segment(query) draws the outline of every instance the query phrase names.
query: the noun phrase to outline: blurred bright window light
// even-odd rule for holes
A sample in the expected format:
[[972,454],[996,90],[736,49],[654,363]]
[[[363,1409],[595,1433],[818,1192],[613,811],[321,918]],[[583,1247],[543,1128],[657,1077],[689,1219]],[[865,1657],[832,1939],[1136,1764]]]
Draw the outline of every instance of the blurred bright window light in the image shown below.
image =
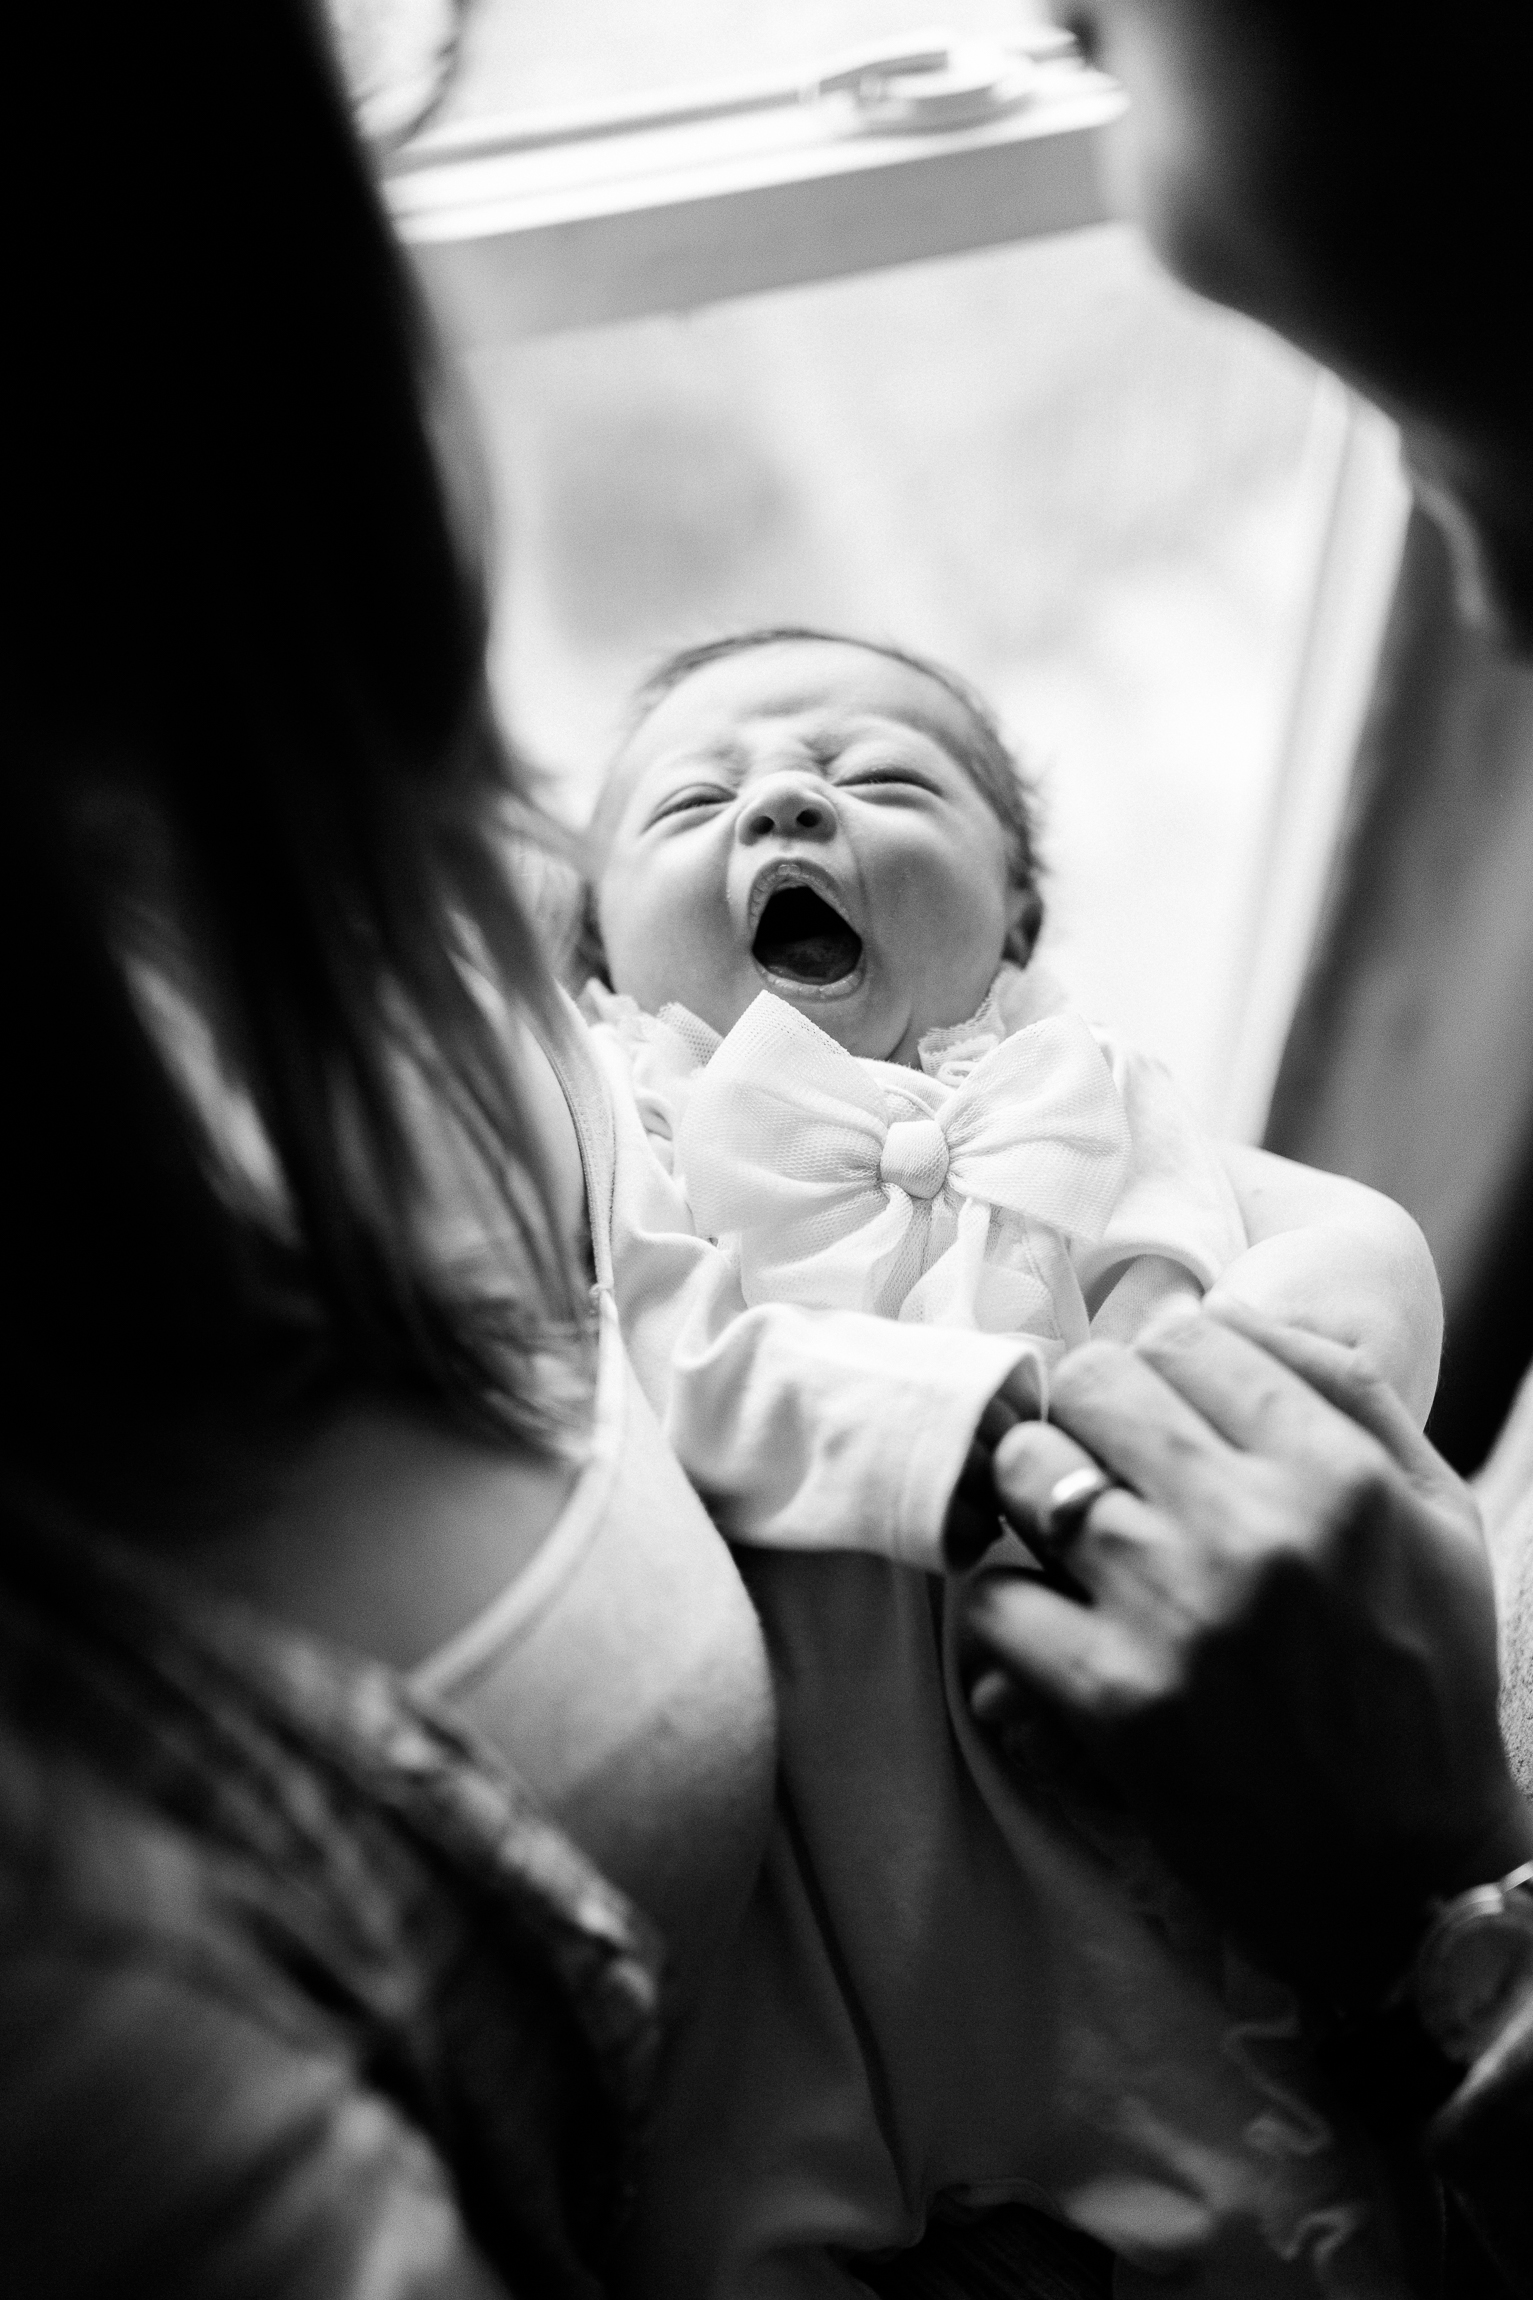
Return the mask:
[[964,37],[1003,40],[1045,20],[1046,10],[1025,0],[775,0],[767,7],[754,0],[559,0],[556,7],[530,0],[466,0],[459,63],[438,116],[438,124],[546,107],[581,108],[781,73],[790,80],[839,51],[939,28]]
[[[613,325],[474,348],[467,363],[492,473],[501,550],[494,674],[504,709],[571,818],[585,815],[635,685],[666,651],[745,625],[802,621],[899,640],[951,662],[990,695],[1043,785],[1051,872],[1048,950],[1085,1007],[1164,1055],[1211,1124],[1256,1133],[1305,949],[1389,587],[1403,501],[1388,437],[1312,367],[1258,328],[1198,303],[1161,276],[1129,229],[1109,226]],[[1042,17],[1007,0],[787,0],[767,11],[746,0],[478,0],[463,15],[458,66],[432,127],[548,107],[586,110],[762,74],[807,75],[838,50],[932,28],[1003,41]]]

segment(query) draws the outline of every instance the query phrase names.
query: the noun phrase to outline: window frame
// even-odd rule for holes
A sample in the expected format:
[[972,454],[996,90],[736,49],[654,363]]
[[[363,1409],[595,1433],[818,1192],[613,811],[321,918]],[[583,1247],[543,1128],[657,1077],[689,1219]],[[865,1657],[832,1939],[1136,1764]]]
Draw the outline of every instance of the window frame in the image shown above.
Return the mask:
[[[1046,63],[1030,102],[979,125],[914,132],[868,131],[845,106],[813,101],[815,91],[748,84],[595,114],[535,115],[427,132],[386,163],[385,188],[398,228],[451,341],[466,354],[564,330],[589,329],[1122,220],[1111,187],[1122,178],[1112,150],[1128,105],[1118,84],[1074,58]],[[1298,638],[1250,903],[1251,930],[1232,962],[1224,1024],[1220,1131],[1237,1140],[1259,1140],[1320,909],[1401,557],[1409,500],[1393,427],[1331,376],[1317,376],[1316,438],[1324,466],[1322,528],[1308,613]]]
[[861,128],[849,100],[803,101],[766,83],[754,108],[748,85],[678,108],[503,121],[435,132],[410,143],[385,166],[385,189],[398,229],[455,341],[468,351],[567,329],[594,327],[1112,221],[1108,143],[1127,101],[1107,76],[1068,61],[1037,67],[1037,91],[1026,105],[974,126],[918,131]]
[[1217,1125],[1231,1140],[1258,1141],[1263,1133],[1282,1054],[1320,923],[1333,855],[1343,828],[1352,769],[1368,713],[1404,548],[1411,496],[1394,424],[1323,369],[1316,380],[1315,446],[1324,463],[1324,522],[1305,621],[1290,677],[1287,713],[1274,764],[1246,938],[1232,971],[1221,1039],[1223,1084]]

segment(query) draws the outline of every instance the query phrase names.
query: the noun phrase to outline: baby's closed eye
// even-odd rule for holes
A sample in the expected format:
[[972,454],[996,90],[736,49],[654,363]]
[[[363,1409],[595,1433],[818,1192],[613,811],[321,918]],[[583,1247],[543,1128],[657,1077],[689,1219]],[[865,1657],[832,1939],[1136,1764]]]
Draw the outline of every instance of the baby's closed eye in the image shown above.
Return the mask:
[[648,819],[650,827],[662,821],[727,805],[735,794],[720,784],[700,783],[669,793],[652,811]]
[[889,763],[873,765],[860,765],[838,771],[835,779],[838,787],[862,789],[881,787],[915,789],[935,793],[938,787],[930,776],[906,764]]

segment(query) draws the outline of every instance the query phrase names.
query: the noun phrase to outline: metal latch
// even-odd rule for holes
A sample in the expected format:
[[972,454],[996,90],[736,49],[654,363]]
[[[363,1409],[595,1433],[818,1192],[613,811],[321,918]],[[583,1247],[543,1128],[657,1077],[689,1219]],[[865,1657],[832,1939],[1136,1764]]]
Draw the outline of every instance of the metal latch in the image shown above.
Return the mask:
[[789,82],[774,78],[630,101],[602,110],[511,115],[430,129],[390,155],[388,166],[396,174],[450,162],[576,147],[675,129],[707,128],[742,116],[841,107],[843,125],[855,132],[938,132],[981,124],[1024,107],[1046,83],[1045,67],[1081,62],[1077,45],[1069,33],[1039,26],[1005,42],[973,41],[944,30],[918,32],[833,59],[807,78]]
[[877,132],[934,132],[976,125],[1013,112],[1031,101],[1040,86],[1040,64],[1072,59],[1077,51],[1073,37],[1065,31],[1042,28],[1008,43],[957,38],[943,32],[917,35],[885,50],[864,50],[823,72],[803,88],[800,101],[814,103],[839,96],[851,99],[858,125]]

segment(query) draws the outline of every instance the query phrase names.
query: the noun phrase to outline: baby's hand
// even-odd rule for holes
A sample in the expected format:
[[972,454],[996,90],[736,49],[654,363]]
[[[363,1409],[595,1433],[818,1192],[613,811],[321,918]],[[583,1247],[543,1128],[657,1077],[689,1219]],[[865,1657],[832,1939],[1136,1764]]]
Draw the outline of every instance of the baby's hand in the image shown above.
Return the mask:
[[1018,1365],[987,1404],[978,1423],[948,1509],[942,1533],[943,1559],[950,1571],[962,1571],[979,1560],[1004,1531],[994,1483],[992,1463],[995,1448],[1016,1422],[1040,1418],[1040,1380],[1031,1361]]
[[1359,1184],[1292,1165],[1260,1151],[1225,1153],[1253,1244],[1224,1272],[1208,1299],[1246,1302],[1269,1318],[1361,1349],[1420,1425],[1425,1419],[1437,1384],[1443,1328],[1440,1288],[1425,1240],[1417,1224],[1396,1203]]

